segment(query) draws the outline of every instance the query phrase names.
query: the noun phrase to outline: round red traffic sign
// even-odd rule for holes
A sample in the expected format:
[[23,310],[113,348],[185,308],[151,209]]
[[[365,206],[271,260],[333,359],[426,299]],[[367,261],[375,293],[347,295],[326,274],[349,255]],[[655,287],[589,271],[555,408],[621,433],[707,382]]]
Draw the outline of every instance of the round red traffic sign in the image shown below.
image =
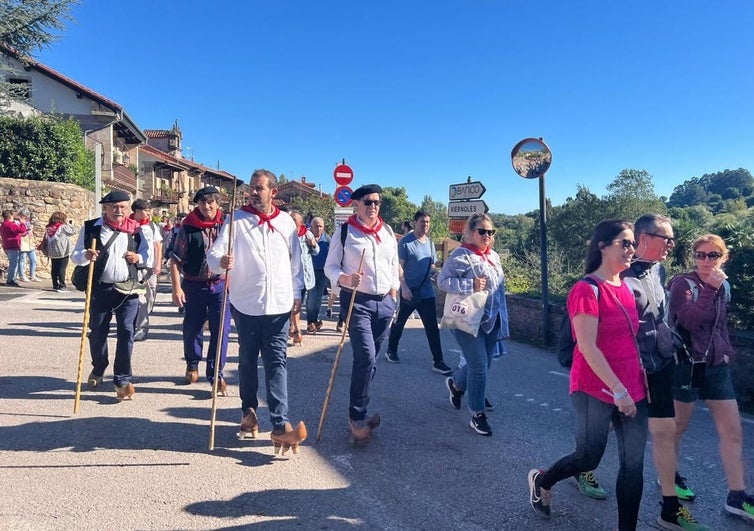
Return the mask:
[[353,191],[350,187],[343,185],[335,189],[334,198],[336,202],[339,206],[348,207],[352,202],[351,196]]
[[353,178],[353,171],[348,165],[344,164],[339,164],[335,169],[333,174],[335,180],[339,185],[344,186],[348,185],[352,182]]

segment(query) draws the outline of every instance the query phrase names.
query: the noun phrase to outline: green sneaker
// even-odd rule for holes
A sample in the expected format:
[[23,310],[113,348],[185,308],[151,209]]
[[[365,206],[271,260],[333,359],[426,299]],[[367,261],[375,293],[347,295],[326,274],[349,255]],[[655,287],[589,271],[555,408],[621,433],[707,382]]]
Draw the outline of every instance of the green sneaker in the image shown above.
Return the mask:
[[675,488],[677,495],[680,500],[691,501],[695,501],[695,494],[691,488],[689,488],[686,482],[686,478],[681,476],[676,472],[675,479]]
[[709,527],[697,522],[687,508],[680,505],[675,515],[669,520],[664,519],[662,515],[658,516],[657,522],[661,528],[671,530],[705,531],[709,531]]
[[586,496],[594,499],[601,500],[607,498],[607,492],[599,484],[592,470],[580,474],[574,478],[577,483],[579,491]]
[[745,519],[750,521],[754,521],[754,496],[747,495],[739,496],[735,496],[729,492],[725,507],[726,511],[732,514],[740,516]]

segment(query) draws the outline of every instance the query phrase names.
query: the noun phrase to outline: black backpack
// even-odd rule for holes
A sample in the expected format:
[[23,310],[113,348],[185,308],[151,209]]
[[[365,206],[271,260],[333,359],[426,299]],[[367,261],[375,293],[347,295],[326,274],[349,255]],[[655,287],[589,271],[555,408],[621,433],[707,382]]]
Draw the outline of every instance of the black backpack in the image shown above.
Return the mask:
[[[571,368],[573,361],[573,354],[576,343],[573,337],[570,317],[566,309],[566,313],[561,323],[561,328],[558,343],[558,360],[561,365],[566,368]],[[586,276],[576,282],[585,281],[591,285],[594,291],[599,302],[599,290],[597,281],[592,276]]]

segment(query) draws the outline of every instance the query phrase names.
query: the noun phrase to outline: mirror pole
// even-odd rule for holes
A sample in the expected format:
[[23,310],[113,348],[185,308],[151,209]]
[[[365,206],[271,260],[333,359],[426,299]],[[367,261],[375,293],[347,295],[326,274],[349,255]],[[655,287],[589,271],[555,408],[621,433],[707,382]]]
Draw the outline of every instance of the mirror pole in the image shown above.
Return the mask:
[[549,320],[548,270],[547,247],[547,223],[546,206],[545,183],[545,176],[543,173],[539,179],[539,199],[540,245],[541,275],[542,305],[542,323],[543,345],[547,345],[550,331]]

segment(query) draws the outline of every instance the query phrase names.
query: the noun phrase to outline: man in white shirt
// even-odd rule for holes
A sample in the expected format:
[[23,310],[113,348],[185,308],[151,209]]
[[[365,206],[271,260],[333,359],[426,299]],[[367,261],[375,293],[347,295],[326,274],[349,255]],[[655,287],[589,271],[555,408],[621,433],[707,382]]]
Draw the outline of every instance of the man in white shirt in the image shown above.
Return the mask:
[[288,326],[291,311],[300,312],[303,281],[301,254],[296,224],[290,216],[273,205],[272,200],[277,193],[277,178],[272,172],[259,169],[252,174],[250,184],[250,203],[234,212],[232,249],[228,253],[230,223],[224,224],[218,238],[206,256],[209,269],[218,274],[225,270],[232,271],[228,282],[230,303],[239,338],[239,385],[243,412],[238,438],[255,438],[258,433],[257,398],[258,385],[257,362],[261,353],[265,374],[268,407],[272,426],[271,436],[277,453],[291,448],[297,453],[299,443],[306,439],[306,428],[303,421],[294,429],[288,419],[288,399],[286,359]]
[[[333,282],[341,285],[340,306],[345,312],[354,296],[353,308],[348,328],[354,356],[351,380],[349,410],[349,427],[354,442],[368,442],[371,438],[372,432],[380,423],[379,414],[367,415],[371,386],[376,370],[376,356],[387,336],[389,324],[396,310],[396,296],[399,285],[399,265],[396,241],[393,231],[379,216],[382,188],[377,184],[361,186],[352,193],[357,212],[348,219],[344,245],[338,233],[333,237],[325,266],[325,274]],[[363,266],[358,269],[363,254]]]
[[162,263],[162,246],[163,238],[161,228],[151,220],[151,210],[148,202],[144,199],[137,199],[131,204],[132,213],[130,217],[138,223],[140,232],[148,244],[148,256],[144,273],[147,277],[145,283],[146,293],[139,296],[139,308],[134,341],[142,341],[147,339],[149,330],[149,315],[153,308],[156,296],[158,277],[161,271]]
[[[87,266],[91,261],[95,261],[89,324],[89,342],[93,368],[87,380],[88,388],[92,390],[101,384],[105,370],[109,364],[107,339],[113,314],[115,314],[117,326],[117,339],[114,366],[114,383],[118,400],[130,399],[135,391],[131,382],[132,376],[131,360],[136,317],[139,303],[137,294],[128,292],[124,293],[116,289],[115,283],[136,280],[134,268],[138,264],[144,265],[148,258],[148,243],[139,233],[137,222],[127,217],[130,201],[128,193],[116,189],[102,198],[103,216],[86,222],[80,232],[71,260],[77,266]],[[93,237],[97,239],[96,250],[90,250]]]

